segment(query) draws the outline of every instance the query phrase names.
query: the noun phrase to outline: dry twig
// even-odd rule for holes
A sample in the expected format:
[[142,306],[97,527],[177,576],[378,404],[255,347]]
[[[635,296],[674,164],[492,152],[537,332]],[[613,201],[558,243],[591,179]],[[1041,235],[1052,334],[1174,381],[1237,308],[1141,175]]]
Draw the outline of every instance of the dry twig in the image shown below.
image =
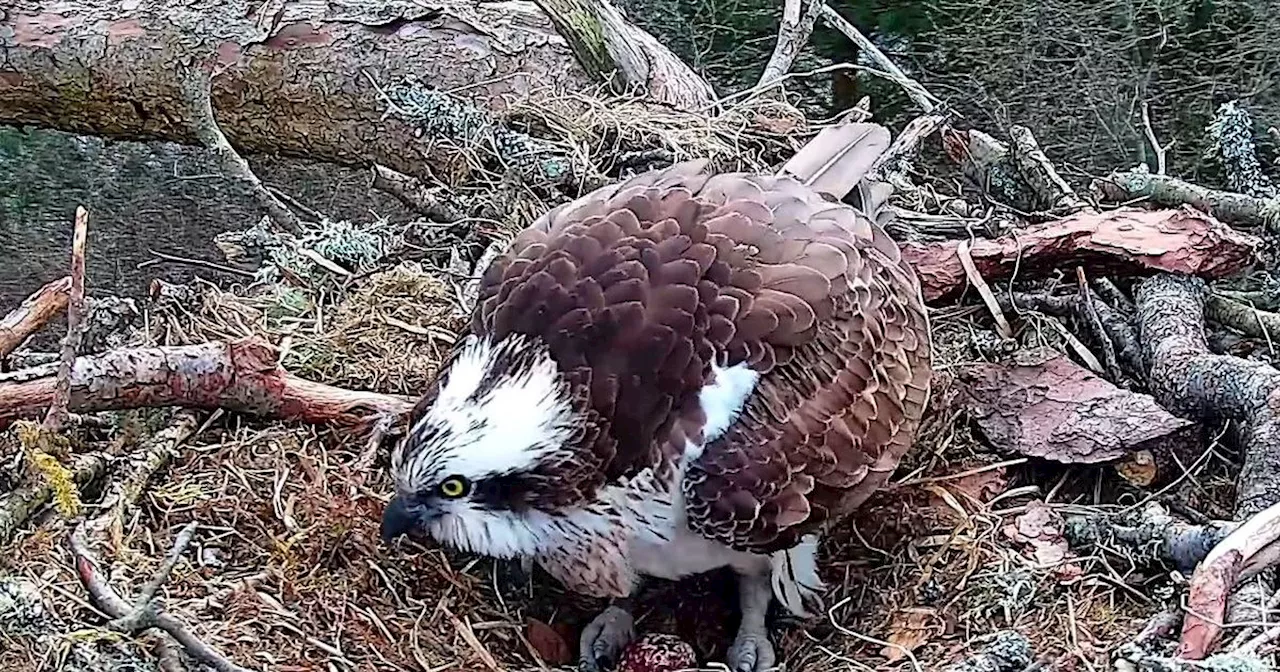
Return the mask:
[[[21,525],[50,501],[54,494],[54,487],[43,478],[36,483],[32,483],[18,487],[12,491],[0,496],[0,546],[4,546],[11,541]],[[82,487],[98,479],[107,471],[108,457],[100,453],[91,453],[76,456],[70,469],[76,487]]]
[[1071,213],[1091,207],[1079,197],[1068,183],[1061,176],[1041,148],[1031,131],[1026,126],[1012,125],[1008,131],[1013,144],[1012,158],[1022,178],[1045,204],[1048,211]]
[[71,372],[79,349],[83,328],[85,269],[88,217],[87,211],[81,206],[76,209],[71,257],[71,283],[69,301],[67,309],[68,327],[62,350],[53,399],[44,419],[44,430],[57,433],[66,421],[70,400]]
[[869,71],[892,81],[903,89],[914,103],[927,115],[933,113],[941,102],[916,81],[908,76],[869,39],[834,9],[821,0],[814,0],[822,4],[821,15],[824,21],[847,37],[882,69]]
[[1275,313],[1261,310],[1218,294],[1211,294],[1206,300],[1206,318],[1238,331],[1248,336],[1272,342],[1280,338],[1280,316]]
[[389,193],[418,213],[435,221],[445,223],[457,222],[465,217],[464,213],[447,200],[438,196],[436,192],[444,191],[443,187],[435,189],[429,188],[419,179],[380,165],[373,165],[372,171],[371,187]]
[[167,580],[177,562],[194,536],[196,525],[192,522],[179,533],[164,563],[140,593],[134,605],[130,606],[98,572],[98,562],[88,547],[84,537],[84,524],[80,523],[72,533],[69,542],[75,561],[77,575],[96,603],[112,619],[108,626],[129,635],[152,627],[159,628],[174,638],[195,658],[221,672],[251,672],[229,660],[218,651],[198,638],[179,620],[155,606],[155,595]]

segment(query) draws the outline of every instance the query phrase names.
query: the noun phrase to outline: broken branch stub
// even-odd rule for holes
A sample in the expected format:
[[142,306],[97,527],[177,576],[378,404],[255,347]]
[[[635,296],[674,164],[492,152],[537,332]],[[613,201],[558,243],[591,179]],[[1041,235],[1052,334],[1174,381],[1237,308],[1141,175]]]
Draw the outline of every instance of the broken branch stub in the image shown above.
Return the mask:
[[18,348],[31,336],[51,321],[66,308],[69,302],[72,280],[70,276],[66,276],[43,286],[25,300],[16,308],[0,320],[0,358],[6,357]]
[[1195,445],[1198,436],[1193,422],[1175,417],[1156,404],[1152,397],[1119,388],[1049,348],[1020,352],[1010,364],[979,364],[962,368],[958,379],[964,384],[962,397],[980,431],[990,443],[1004,451],[1066,463],[1096,463],[1114,460],[1134,451],[1166,443]]
[[[1016,269],[1019,279],[1042,277],[1067,266],[1084,265],[1094,276],[1147,274],[1162,271],[1217,279],[1234,274],[1254,262],[1261,241],[1254,236],[1233,230],[1210,216],[1188,207],[1154,211],[1126,208],[1105,212],[1082,212],[1064,219],[1031,227],[1009,236],[974,242],[968,250],[978,271],[987,281],[1009,277]],[[934,301],[956,294],[966,287],[966,273],[958,252],[959,240],[934,243],[904,243],[901,254],[919,273],[925,300]]]
[[588,73],[620,90],[629,87],[640,87],[654,100],[680,109],[693,111],[705,109],[715,103],[716,96],[711,86],[652,35],[630,23],[606,0],[534,0],[544,11],[573,51],[579,63]]

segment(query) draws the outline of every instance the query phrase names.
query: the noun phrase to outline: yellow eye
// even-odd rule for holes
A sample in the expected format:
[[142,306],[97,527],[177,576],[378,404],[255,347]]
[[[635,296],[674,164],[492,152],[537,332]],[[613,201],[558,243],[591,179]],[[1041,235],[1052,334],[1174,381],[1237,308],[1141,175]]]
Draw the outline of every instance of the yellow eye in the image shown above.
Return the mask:
[[466,494],[468,487],[467,481],[462,476],[453,476],[446,479],[440,483],[439,488],[440,493],[445,497],[450,498],[459,498]]

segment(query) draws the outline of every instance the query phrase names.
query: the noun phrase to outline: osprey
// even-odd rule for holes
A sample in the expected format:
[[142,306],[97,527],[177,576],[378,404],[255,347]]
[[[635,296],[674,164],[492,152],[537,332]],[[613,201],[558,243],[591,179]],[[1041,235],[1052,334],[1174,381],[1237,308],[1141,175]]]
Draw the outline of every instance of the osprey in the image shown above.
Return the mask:
[[[728,566],[738,574],[742,622],[727,657],[731,669],[754,672],[772,667],[776,658],[764,624],[771,597],[801,617],[822,601],[816,558],[819,535],[881,487],[910,446],[929,394],[932,346],[919,281],[883,228],[885,192],[862,178],[889,144],[888,130],[872,124],[848,123],[827,129],[798,153],[779,174],[708,173],[704,161],[680,163],[597,190],[540,216],[484,274],[469,334],[460,342],[412,413],[406,438],[391,456],[396,493],[384,511],[382,534],[387,539],[418,530],[466,552],[534,561],[571,590],[615,601],[582,632],[581,668],[594,671],[614,662],[633,634],[628,602],[643,577],[676,579]],[[839,200],[858,187],[861,208]]]

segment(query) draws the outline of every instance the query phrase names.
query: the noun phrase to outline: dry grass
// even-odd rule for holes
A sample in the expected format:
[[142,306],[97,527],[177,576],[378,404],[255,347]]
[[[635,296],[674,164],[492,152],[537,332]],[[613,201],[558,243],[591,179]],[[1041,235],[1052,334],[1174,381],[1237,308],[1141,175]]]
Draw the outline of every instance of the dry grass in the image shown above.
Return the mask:
[[[571,640],[600,604],[564,592],[539,574],[530,580],[511,566],[408,544],[389,549],[377,539],[381,503],[389,489],[384,456],[371,468],[362,468],[363,439],[310,428],[221,416],[177,451],[178,458],[154,479],[118,542],[97,545],[114,586],[128,596],[147,580],[183,524],[199,522],[197,542],[166,588],[167,607],[241,664],[264,670],[545,670],[524,634],[531,618],[552,624]],[[1157,608],[1140,598],[1162,581],[1100,557],[1071,559],[1081,569],[1065,581],[1055,569],[1038,567],[1002,530],[1034,499],[1052,491],[1055,506],[1075,511],[1117,503],[1121,492],[1105,471],[1000,462],[972,436],[949,381],[955,368],[998,352],[988,317],[979,308],[957,307],[934,312],[938,388],[918,442],[891,487],[824,543],[822,573],[831,586],[826,617],[812,623],[779,623],[779,645],[789,670],[931,670],[971,652],[973,639],[1001,628],[1017,628],[1030,638],[1039,654],[1078,660],[1078,670],[1106,669],[1108,649],[1132,635]],[[429,258],[328,285],[324,292],[274,285],[174,288],[148,310],[145,340],[173,344],[258,335],[280,346],[290,369],[326,382],[406,394],[422,390],[461,325],[456,306],[462,280]],[[511,118],[550,135],[610,173],[609,157],[658,144],[678,158],[706,155],[723,168],[768,169],[814,130],[780,103],[750,104],[713,121],[569,95],[514,107]],[[108,635],[101,617],[86,604],[66,547],[67,524],[53,517],[25,531],[0,557],[0,573],[23,577],[42,589],[53,624],[45,637],[0,632],[0,668],[17,670],[46,669],[73,648],[111,651],[136,645]],[[646,593],[638,627],[681,634],[707,659],[721,660],[734,626],[734,594],[729,577],[716,574],[675,585],[656,583]],[[1021,321],[1020,343],[1062,346],[1061,333],[1033,316]],[[132,445],[129,431],[121,430],[90,438],[124,454]],[[524,217],[547,205],[529,194]],[[1205,501],[1222,495],[1200,479]],[[88,491],[84,500],[91,509],[102,504]]]

